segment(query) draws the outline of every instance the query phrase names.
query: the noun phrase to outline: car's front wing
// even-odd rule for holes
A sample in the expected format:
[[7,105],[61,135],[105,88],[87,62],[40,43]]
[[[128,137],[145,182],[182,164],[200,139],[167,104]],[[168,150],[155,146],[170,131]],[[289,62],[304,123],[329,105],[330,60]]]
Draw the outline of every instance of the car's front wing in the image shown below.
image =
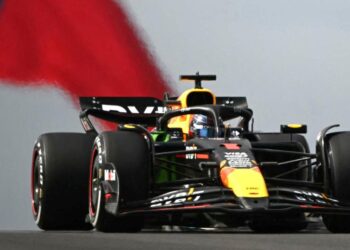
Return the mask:
[[313,191],[307,189],[279,188],[275,187],[269,189],[269,197],[246,198],[242,197],[235,197],[231,189],[217,186],[201,186],[195,187],[184,188],[162,194],[154,197],[146,201],[142,201],[128,204],[120,209],[119,216],[135,214],[178,213],[223,212],[221,213],[243,214],[267,214],[280,213],[303,212],[308,212],[320,214],[346,214],[350,215],[350,206],[335,199],[333,199],[322,193]]

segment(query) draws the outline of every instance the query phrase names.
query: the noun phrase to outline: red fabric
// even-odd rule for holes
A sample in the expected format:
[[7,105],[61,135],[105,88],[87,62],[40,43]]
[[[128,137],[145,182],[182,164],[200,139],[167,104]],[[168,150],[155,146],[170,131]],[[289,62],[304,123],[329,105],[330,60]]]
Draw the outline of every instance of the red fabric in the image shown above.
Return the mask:
[[30,85],[51,84],[63,89],[73,96],[146,96],[161,97],[164,91],[168,89],[160,73],[141,42],[120,5],[111,0],[4,0],[0,6],[0,78],[8,80],[17,85]]

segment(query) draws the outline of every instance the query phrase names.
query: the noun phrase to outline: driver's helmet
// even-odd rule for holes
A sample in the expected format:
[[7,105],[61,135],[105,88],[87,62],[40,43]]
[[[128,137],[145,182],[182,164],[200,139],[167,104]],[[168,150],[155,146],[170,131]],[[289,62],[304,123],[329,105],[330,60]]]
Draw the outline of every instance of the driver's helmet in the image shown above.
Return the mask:
[[211,137],[214,135],[214,123],[212,119],[205,115],[200,114],[196,114],[195,116],[194,114],[190,124],[189,135],[191,137],[195,137],[195,136],[204,138]]

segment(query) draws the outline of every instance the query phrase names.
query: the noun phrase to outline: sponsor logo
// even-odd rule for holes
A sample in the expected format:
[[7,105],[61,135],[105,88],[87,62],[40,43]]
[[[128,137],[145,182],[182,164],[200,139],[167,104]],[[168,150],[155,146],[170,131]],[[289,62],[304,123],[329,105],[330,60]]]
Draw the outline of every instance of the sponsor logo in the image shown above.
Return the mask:
[[124,107],[119,105],[114,105],[102,104],[102,110],[107,111],[112,111],[122,113],[142,114],[164,114],[166,110],[166,107],[160,106],[147,106],[143,112],[142,112],[135,106],[128,106]]
[[247,153],[243,152],[226,152],[225,151],[224,156],[227,161],[227,164],[231,167],[243,168],[247,168],[252,167],[253,164],[252,163]]
[[[196,154],[194,153],[192,154],[186,154],[186,157],[184,158],[189,159],[196,159]],[[194,144],[193,146],[186,146],[186,151],[195,150],[197,150],[197,148]]]
[[[205,160],[209,159],[209,154],[207,153],[189,153],[187,154],[177,154],[176,157],[179,158],[183,158],[191,160],[195,160],[197,159],[201,160]],[[197,150],[197,148],[194,144],[193,146],[186,146],[186,151],[195,150]]]
[[295,196],[297,200],[308,202],[313,202],[321,204],[325,204],[327,202],[323,200],[325,198],[322,194],[314,192],[305,191],[301,191],[295,190],[293,191],[296,196]]
[[104,169],[104,180],[107,181],[115,181],[116,179],[116,170],[110,170],[106,169],[105,171]]
[[170,206],[174,205],[188,201],[192,201],[194,202],[200,200],[201,196],[200,195],[205,191],[201,190],[196,191],[192,188],[190,188],[188,192],[184,191],[170,193],[155,199],[150,202],[151,203],[150,207],[152,208],[157,207]]

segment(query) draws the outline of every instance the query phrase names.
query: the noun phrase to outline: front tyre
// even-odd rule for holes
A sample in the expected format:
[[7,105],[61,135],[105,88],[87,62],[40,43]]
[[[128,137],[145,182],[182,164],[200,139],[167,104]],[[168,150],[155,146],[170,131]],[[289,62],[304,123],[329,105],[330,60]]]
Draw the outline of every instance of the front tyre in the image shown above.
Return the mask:
[[[339,132],[337,133],[332,133],[327,136],[328,141],[327,148],[327,155],[329,167],[330,175],[331,196],[343,202],[350,203],[350,194],[348,190],[349,185],[350,173],[350,156],[349,152],[350,144],[350,132]],[[328,215],[323,215],[323,221],[326,227],[330,232],[337,233],[350,233],[350,215],[334,215],[330,214]]]
[[[105,132],[99,135],[95,140],[90,169],[89,202],[89,215],[91,224],[99,231],[106,232],[133,232],[141,230],[143,226],[143,218],[139,216],[118,216],[120,210],[127,206],[128,203],[147,199],[149,187],[149,174],[150,154],[147,143],[143,136],[134,132],[119,131],[115,132]],[[113,209],[113,214],[108,210],[108,206]]]
[[89,159],[90,153],[94,138],[85,134],[73,133],[51,133],[40,136],[34,146],[33,155],[31,181],[32,207],[32,211],[34,219],[39,228],[46,230],[89,230],[92,228],[90,224],[85,222],[85,217],[88,212],[87,207],[88,201],[87,197],[88,189]]

